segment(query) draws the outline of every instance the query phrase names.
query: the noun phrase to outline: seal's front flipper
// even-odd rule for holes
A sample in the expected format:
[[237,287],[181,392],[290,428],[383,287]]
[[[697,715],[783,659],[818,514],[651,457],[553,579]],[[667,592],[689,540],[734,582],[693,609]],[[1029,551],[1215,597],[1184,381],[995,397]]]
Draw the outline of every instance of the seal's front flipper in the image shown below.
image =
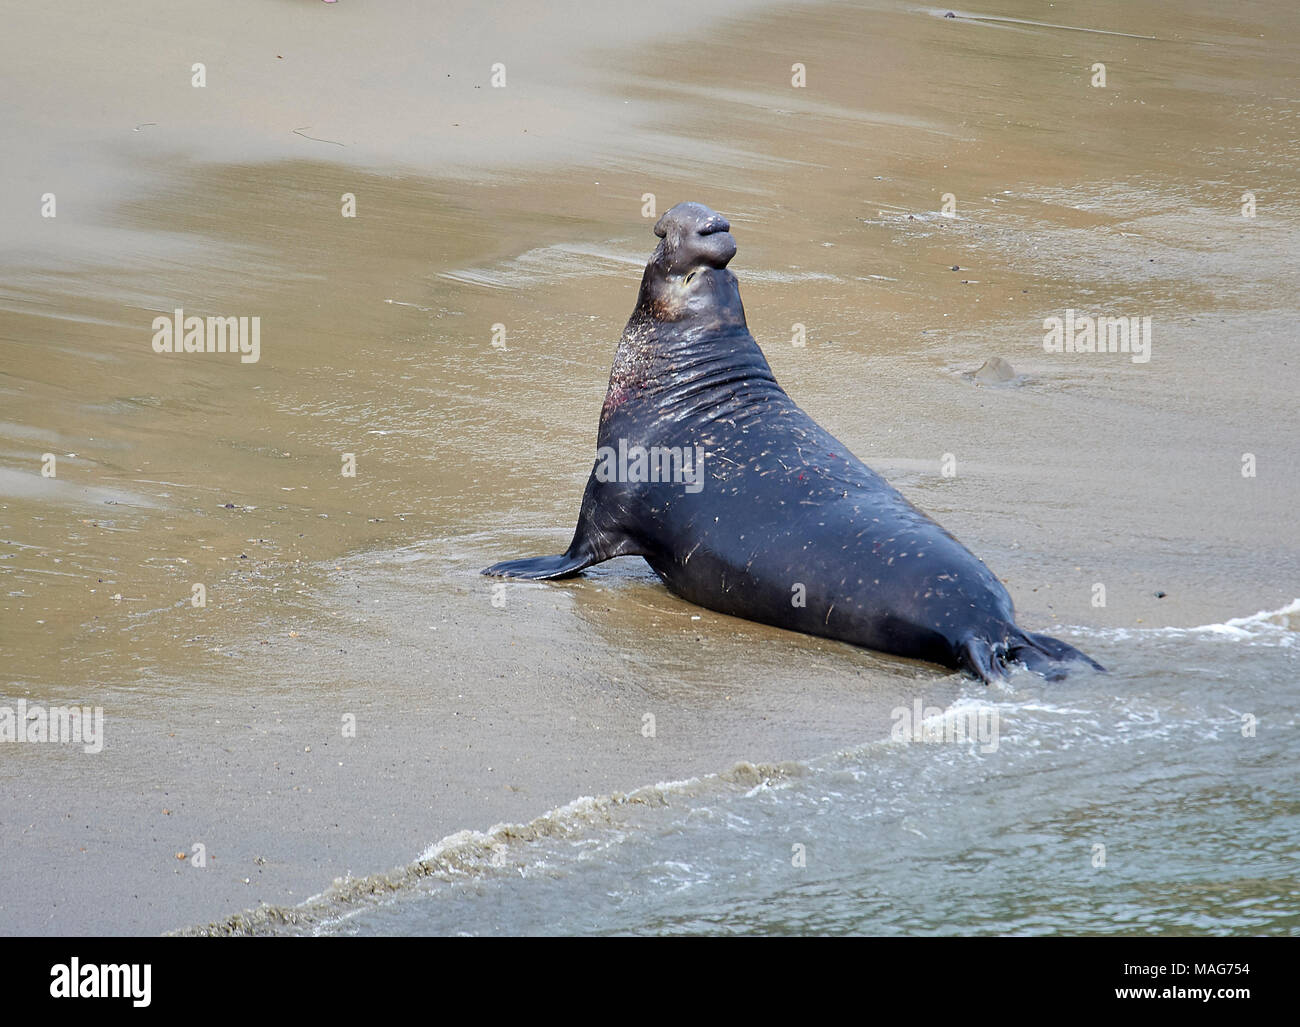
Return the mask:
[[573,538],[566,552],[556,556],[511,560],[495,564],[482,571],[483,575],[521,579],[550,580],[572,577],[588,567],[619,556],[636,555],[645,556],[647,552],[624,526],[620,516],[625,513],[626,503],[619,494],[611,492],[611,486],[601,482],[593,471],[588,481]]
[[509,560],[492,565],[481,572],[483,575],[523,579],[542,580],[567,578],[575,575],[588,566],[598,561],[581,557],[575,557],[566,553],[555,556]]
[[520,579],[549,580],[573,577],[588,567],[619,556],[646,555],[646,550],[629,537],[618,533],[603,532],[599,534],[586,532],[581,524],[568,550],[562,555],[505,561],[486,568],[481,573],[488,576],[507,577]]
[[500,562],[482,570],[482,575],[537,580],[551,580],[572,577],[588,567],[618,556],[633,555],[645,555],[645,551],[628,538],[604,535],[594,540],[580,533],[573,541],[566,553],[555,556],[521,559]]

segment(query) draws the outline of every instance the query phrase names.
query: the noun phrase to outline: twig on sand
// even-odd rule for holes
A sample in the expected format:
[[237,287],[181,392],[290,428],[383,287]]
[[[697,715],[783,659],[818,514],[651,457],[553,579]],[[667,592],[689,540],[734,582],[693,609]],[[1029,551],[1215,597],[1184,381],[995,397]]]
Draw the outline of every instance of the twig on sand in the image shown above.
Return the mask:
[[321,142],[344,147],[346,144],[339,142],[306,135],[302,129],[309,128],[312,126],[304,126],[300,129],[293,129],[292,132],[310,140]]

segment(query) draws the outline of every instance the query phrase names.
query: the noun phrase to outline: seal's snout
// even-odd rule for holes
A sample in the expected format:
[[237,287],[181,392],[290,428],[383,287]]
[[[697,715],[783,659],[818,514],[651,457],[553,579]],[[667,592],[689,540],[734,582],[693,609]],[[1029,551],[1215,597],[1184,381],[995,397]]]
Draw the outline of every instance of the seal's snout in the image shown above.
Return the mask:
[[730,225],[726,218],[701,203],[686,202],[674,206],[661,217],[655,226],[655,234],[665,241],[659,247],[668,270],[680,273],[701,265],[722,269],[735,256],[736,244],[730,233]]
[[719,269],[724,268],[735,255],[737,248],[733,237],[730,233],[730,225],[726,218],[712,212],[712,216],[699,225],[696,230],[698,244],[693,248],[695,259],[700,262]]
[[711,217],[697,227],[698,234],[704,236],[720,232],[729,232],[730,228],[729,222],[721,215],[713,212]]

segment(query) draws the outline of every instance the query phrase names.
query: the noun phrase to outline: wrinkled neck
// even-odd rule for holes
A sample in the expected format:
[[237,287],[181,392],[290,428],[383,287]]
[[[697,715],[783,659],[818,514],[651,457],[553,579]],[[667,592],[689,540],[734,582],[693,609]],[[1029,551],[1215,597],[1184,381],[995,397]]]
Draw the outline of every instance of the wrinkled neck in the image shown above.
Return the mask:
[[602,423],[630,400],[637,401],[637,409],[653,416],[687,417],[691,412],[716,409],[720,400],[742,389],[780,390],[766,360],[747,327],[737,299],[734,316],[698,318],[666,323],[657,320],[639,303],[625,329],[615,357],[602,414]]

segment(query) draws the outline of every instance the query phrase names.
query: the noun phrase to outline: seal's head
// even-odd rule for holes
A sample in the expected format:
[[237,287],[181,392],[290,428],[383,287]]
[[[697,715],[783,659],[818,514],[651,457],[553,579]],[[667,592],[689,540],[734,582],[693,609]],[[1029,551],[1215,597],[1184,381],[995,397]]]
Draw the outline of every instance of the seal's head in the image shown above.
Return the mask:
[[656,223],[654,231],[662,240],[645,269],[637,309],[659,322],[690,322],[709,327],[745,323],[736,278],[726,267],[737,249],[728,221],[715,211],[699,203],[685,202],[672,207]]
[[655,235],[664,240],[657,249],[655,259],[665,271],[686,273],[699,267],[724,268],[737,251],[736,243],[730,232],[730,223],[721,215],[700,203],[684,202],[673,207],[660,218],[654,228]]

